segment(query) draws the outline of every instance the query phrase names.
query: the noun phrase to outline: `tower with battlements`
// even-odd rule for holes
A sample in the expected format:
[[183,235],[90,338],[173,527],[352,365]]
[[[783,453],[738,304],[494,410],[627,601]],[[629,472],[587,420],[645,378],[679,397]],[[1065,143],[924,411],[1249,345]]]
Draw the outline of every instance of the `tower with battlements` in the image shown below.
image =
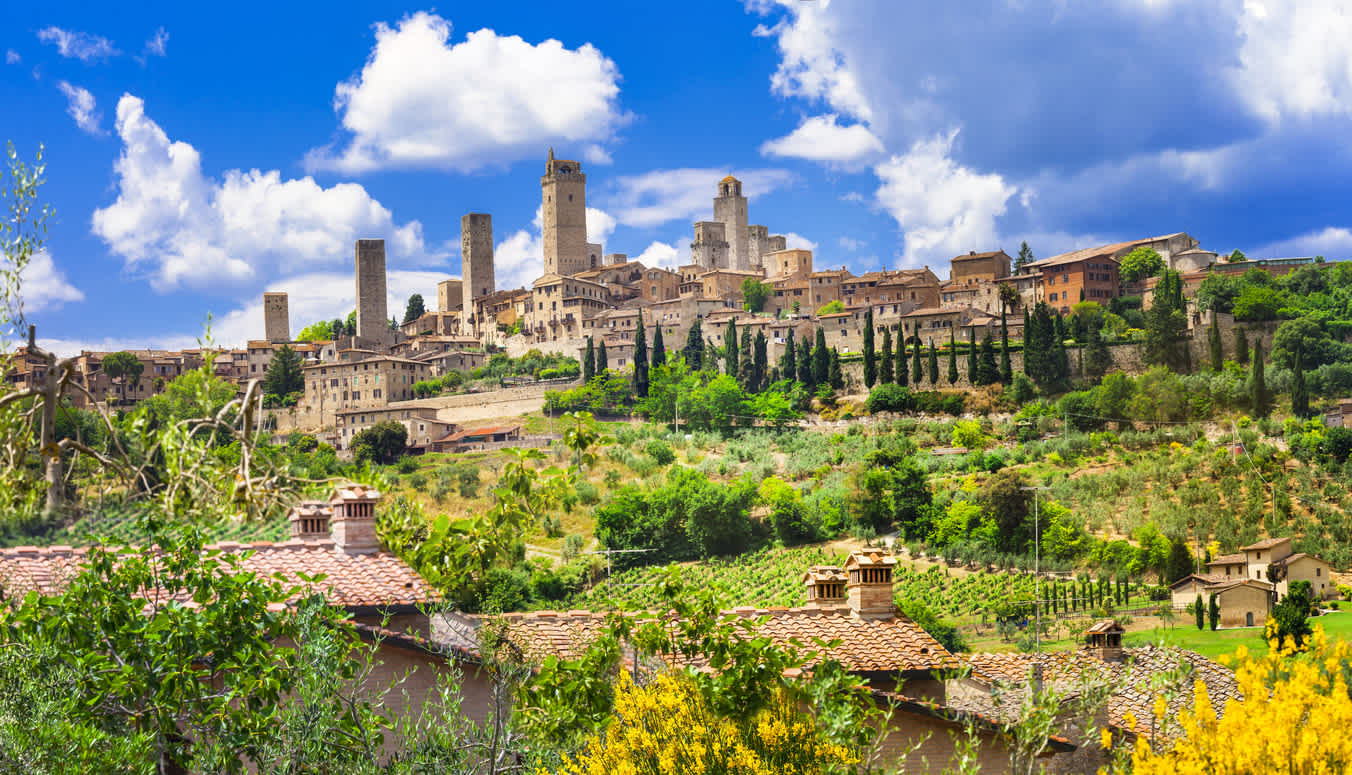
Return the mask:
[[585,189],[586,177],[581,171],[579,162],[555,159],[552,147],[548,156],[546,174],[541,178],[544,273],[549,274],[572,275],[589,268],[589,250],[587,238]]
[[748,209],[747,200],[742,194],[742,183],[729,174],[718,183],[718,195],[714,200],[714,220],[723,223],[726,237],[729,246],[728,267],[737,270],[747,270],[751,268],[748,240]]
[[463,300],[467,312],[471,309],[473,300],[495,292],[494,246],[491,214],[470,213],[463,216],[461,220],[462,237],[461,248],[462,262]]
[[357,336],[373,344],[384,344],[392,341],[387,308],[385,243],[383,239],[361,239],[356,241],[355,251],[356,309]]
[[271,343],[283,343],[291,341],[289,325],[288,295],[284,292],[264,292],[263,297],[263,303],[265,323],[265,338]]

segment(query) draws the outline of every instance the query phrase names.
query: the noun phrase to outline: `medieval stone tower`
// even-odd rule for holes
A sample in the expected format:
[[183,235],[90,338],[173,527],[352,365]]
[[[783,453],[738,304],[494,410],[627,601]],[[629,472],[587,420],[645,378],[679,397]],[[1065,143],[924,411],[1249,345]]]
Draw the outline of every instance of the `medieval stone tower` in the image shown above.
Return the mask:
[[284,343],[290,341],[288,295],[284,292],[265,292],[263,296],[263,303],[265,323],[265,338],[271,343]]
[[472,301],[495,292],[494,246],[491,214],[469,213],[461,218],[462,240],[462,270],[464,307],[467,314],[472,311]]
[[357,337],[373,342],[384,343],[391,340],[387,307],[386,284],[386,263],[385,244],[383,239],[362,239],[356,241],[356,311]]
[[750,258],[748,250],[748,211],[747,200],[742,194],[742,183],[730,175],[720,181],[718,188],[718,195],[714,200],[714,220],[724,224],[726,238],[729,245],[728,267],[737,270],[746,270],[750,268]]
[[694,224],[695,235],[691,247],[691,262],[706,269],[729,268],[729,243],[726,238],[726,229],[723,223],[715,221],[701,221]]
[[586,177],[577,161],[556,160],[552,147],[548,155],[546,175],[541,178],[542,193],[544,273],[548,274],[573,275],[589,267],[586,225],[585,192]]

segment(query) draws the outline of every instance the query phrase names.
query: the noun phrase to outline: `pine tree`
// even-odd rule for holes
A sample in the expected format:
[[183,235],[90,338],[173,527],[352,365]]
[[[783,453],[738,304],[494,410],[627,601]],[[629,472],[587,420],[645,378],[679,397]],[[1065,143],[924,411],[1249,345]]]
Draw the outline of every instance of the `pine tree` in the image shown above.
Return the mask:
[[977,372],[978,377],[977,384],[988,385],[998,383],[1000,376],[994,348],[993,339],[988,329],[983,336]]
[[959,378],[956,350],[955,328],[950,331],[950,341],[948,357],[948,361],[947,378],[950,385],[955,385]]
[[797,379],[810,391],[814,389],[816,385],[813,376],[813,367],[812,350],[807,337],[798,342],[797,363]]
[[863,376],[866,387],[871,389],[877,380],[877,371],[876,354],[874,348],[874,319],[871,305],[865,315],[865,328],[863,332],[862,350],[863,356]]
[[1223,349],[1221,336],[1218,324],[1217,315],[1213,312],[1208,334],[1210,365],[1212,371],[1219,372],[1223,369]]
[[602,338],[597,351],[596,374],[604,376],[606,371],[609,369],[607,352],[604,338]]
[[1095,378],[1102,377],[1111,365],[1111,357],[1102,339],[1100,327],[1095,327],[1090,330],[1088,344],[1084,347],[1082,369],[1085,374]]
[[785,348],[780,360],[779,371],[783,379],[793,380],[797,377],[796,354],[796,347],[793,327],[789,327],[787,334]]
[[754,361],[753,342],[750,328],[743,327],[741,334],[740,343],[738,349],[738,359],[737,370],[733,373],[744,390],[749,391],[754,390]]
[[893,358],[892,339],[890,327],[884,327],[881,353],[879,381],[883,384],[890,384],[895,382],[895,375]]
[[1016,258],[1013,269],[1015,275],[1022,274],[1026,266],[1030,263],[1035,260],[1033,254],[1026,241],[1022,242]]
[[922,360],[922,346],[920,338],[917,333],[915,340],[911,374],[911,382],[917,389],[920,387],[924,374]]
[[692,324],[688,332],[687,339],[683,352],[683,357],[688,367],[693,371],[699,371],[702,367],[704,346],[701,321],[697,318]]
[[1245,329],[1240,326],[1235,329],[1235,362],[1241,366],[1245,366],[1249,365],[1250,355],[1250,349],[1247,340]]
[[584,383],[589,383],[596,374],[596,355],[593,338],[588,336],[582,366]]
[[735,378],[738,376],[740,363],[738,349],[737,332],[734,320],[729,320],[724,337],[724,373]]
[[933,338],[931,338],[929,344],[928,359],[927,363],[929,380],[932,385],[937,387],[939,382],[939,370],[937,352]]
[[1031,373],[1029,370],[1029,351],[1028,344],[1031,327],[1031,309],[1025,304],[1023,312],[1024,316],[1023,335],[1023,350],[1024,354],[1023,365],[1023,370],[1024,374],[1031,377]]
[[409,297],[403,319],[402,323],[407,324],[421,317],[425,314],[425,306],[423,297],[419,294],[414,293]]
[[633,382],[635,395],[641,398],[648,396],[649,382],[649,367],[645,327],[644,327],[642,310],[639,310],[634,348],[634,371]]
[[754,341],[753,370],[753,390],[758,392],[766,387],[768,358],[767,349],[767,339],[762,331],[757,331]]
[[831,348],[828,369],[828,381],[834,391],[843,391],[844,385],[843,375],[839,360],[839,353],[835,348]]
[[1251,404],[1253,416],[1259,418],[1264,418],[1269,415],[1271,407],[1271,400],[1265,382],[1262,344],[1260,340],[1254,344],[1252,353]]
[[[303,360],[301,356],[288,345],[283,344],[275,352],[266,369],[262,386],[265,393],[279,398],[304,390]],[[135,370],[135,376],[128,374],[133,384],[140,378],[140,370]]]
[[816,330],[815,344],[812,351],[812,371],[813,385],[818,386],[829,383],[829,366],[830,358],[823,329],[819,326]]
[[1298,340],[1294,356],[1291,392],[1291,400],[1292,414],[1299,418],[1306,418],[1309,414],[1309,397],[1303,367],[1303,350]]
[[894,354],[894,368],[896,384],[902,387],[908,386],[908,371],[906,353],[904,342],[904,324],[898,326],[897,341],[896,339]]
[[977,344],[975,340],[975,328],[969,327],[967,367],[967,374],[969,385],[974,387],[980,384],[979,379],[978,356]]
[[664,365],[666,361],[666,353],[661,325],[656,325],[655,330],[651,356],[651,367],[654,368]]

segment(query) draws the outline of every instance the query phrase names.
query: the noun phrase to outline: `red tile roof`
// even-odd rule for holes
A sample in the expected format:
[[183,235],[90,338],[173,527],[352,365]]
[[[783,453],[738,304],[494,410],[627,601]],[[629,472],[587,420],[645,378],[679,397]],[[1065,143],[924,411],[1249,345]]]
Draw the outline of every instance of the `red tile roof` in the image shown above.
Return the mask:
[[[336,549],[332,540],[239,543],[231,541],[205,547],[227,553],[253,552],[241,561],[240,568],[267,578],[279,573],[288,584],[302,584],[299,574],[323,574],[327,577],[315,583],[315,588],[325,593],[332,604],[350,608],[417,605],[436,601],[439,596],[418,574],[395,555],[385,552],[363,555],[349,555]],[[57,594],[80,569],[89,549],[66,546],[34,547],[0,548],[0,597],[15,598],[35,590],[43,594]]]
[[1292,541],[1291,537],[1274,537],[1261,540],[1246,546],[1240,548],[1241,551],[1261,550],[1271,548]]

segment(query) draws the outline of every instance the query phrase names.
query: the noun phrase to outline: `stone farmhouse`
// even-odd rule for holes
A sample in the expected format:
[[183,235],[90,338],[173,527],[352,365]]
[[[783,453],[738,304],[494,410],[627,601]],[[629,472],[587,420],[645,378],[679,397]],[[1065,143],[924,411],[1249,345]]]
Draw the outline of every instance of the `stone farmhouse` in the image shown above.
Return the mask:
[[1236,553],[1215,558],[1207,564],[1208,572],[1204,574],[1191,574],[1170,586],[1174,609],[1182,609],[1195,603],[1198,595],[1208,604],[1214,595],[1220,607],[1220,627],[1264,626],[1274,604],[1288,593],[1291,581],[1307,581],[1316,599],[1329,599],[1337,595],[1336,585],[1331,577],[1332,566],[1327,561],[1306,553],[1293,553],[1291,537],[1265,539],[1243,547]]

